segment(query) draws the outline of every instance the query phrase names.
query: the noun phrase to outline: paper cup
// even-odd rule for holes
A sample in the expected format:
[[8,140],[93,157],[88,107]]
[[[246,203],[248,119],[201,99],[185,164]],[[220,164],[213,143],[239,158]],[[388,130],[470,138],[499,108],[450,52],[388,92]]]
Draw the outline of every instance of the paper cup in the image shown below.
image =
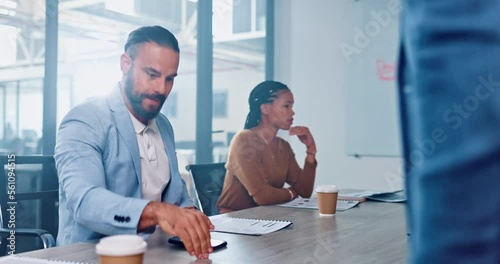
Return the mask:
[[147,249],[147,244],[142,237],[135,235],[116,235],[103,238],[96,246],[96,252],[99,256],[99,264],[143,264],[143,256]]
[[335,215],[338,195],[338,188],[334,185],[319,185],[316,189],[317,196],[319,212],[320,216],[331,216]]

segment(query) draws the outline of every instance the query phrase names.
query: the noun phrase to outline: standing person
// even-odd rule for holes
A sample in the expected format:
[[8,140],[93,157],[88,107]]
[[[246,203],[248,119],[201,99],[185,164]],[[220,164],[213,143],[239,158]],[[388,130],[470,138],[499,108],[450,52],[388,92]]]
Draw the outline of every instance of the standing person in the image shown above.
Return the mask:
[[500,263],[500,195],[498,191],[500,184],[500,95],[497,91],[500,87],[500,18],[500,1],[448,0],[442,1],[423,0],[419,1],[403,1],[402,40],[399,74],[407,189],[410,238],[410,263]]
[[[290,89],[282,83],[273,81],[264,81],[256,86],[252,91],[249,98],[250,111],[247,117],[244,130],[237,133],[232,140],[226,165],[226,174],[222,193],[218,202],[219,211],[223,213],[263,205],[275,204],[289,201],[299,196],[310,197],[314,185],[316,166],[316,146],[312,135],[307,127],[300,126],[292,127],[294,113],[293,109],[294,99]],[[296,160],[295,155],[288,142],[276,135],[279,129],[289,130],[289,134],[297,136],[306,147],[306,157],[303,170],[300,168]],[[285,182],[289,184],[290,188],[283,188]]]
[[167,118],[159,113],[162,106],[172,89],[179,65],[179,48],[177,40],[171,32],[159,26],[139,28],[130,33],[121,56],[120,64],[123,75],[122,80],[114,87],[109,97],[93,99],[75,107],[65,116],[58,131],[55,155],[60,184],[59,229],[57,241],[58,245],[70,244],[100,238],[107,235],[122,234],[134,234],[144,231],[151,231],[157,225],[166,233],[180,237],[189,253],[200,258],[207,258],[211,250],[209,230],[213,228],[209,219],[202,213],[195,209],[179,173],[174,145],[173,130]]

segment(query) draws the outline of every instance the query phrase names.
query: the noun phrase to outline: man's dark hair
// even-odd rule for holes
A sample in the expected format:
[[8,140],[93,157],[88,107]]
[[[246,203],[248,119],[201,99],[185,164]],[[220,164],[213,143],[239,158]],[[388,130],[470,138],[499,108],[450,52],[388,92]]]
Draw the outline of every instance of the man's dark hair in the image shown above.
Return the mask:
[[126,43],[124,47],[125,53],[129,54],[132,59],[134,59],[137,53],[137,46],[142,43],[151,42],[155,43],[162,47],[172,48],[171,49],[178,53],[180,52],[178,42],[175,36],[168,30],[160,26],[145,26],[132,31],[129,35]]

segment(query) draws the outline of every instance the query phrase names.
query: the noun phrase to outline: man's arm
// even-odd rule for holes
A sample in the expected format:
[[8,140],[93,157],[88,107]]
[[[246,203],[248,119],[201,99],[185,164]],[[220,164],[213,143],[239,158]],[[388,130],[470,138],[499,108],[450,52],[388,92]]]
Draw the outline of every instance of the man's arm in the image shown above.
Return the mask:
[[[61,123],[58,134],[55,157],[61,189],[61,206],[68,210],[69,225],[73,221],[95,232],[106,235],[121,234],[135,234],[141,213],[148,202],[139,198],[126,197],[108,190],[103,162],[104,147],[107,143],[105,130],[101,125],[96,113],[90,106],[86,105],[77,107],[70,111]],[[116,171],[117,176],[123,177],[125,174],[129,175],[134,172],[126,171]],[[80,234],[74,234],[75,238]],[[131,177],[135,177],[135,173]]]
[[204,258],[208,258],[208,254],[212,252],[212,249],[210,241],[211,237],[209,231],[214,228],[208,217],[196,209],[190,208],[183,208],[168,204],[159,202],[149,202],[143,210],[138,226],[138,230],[143,230],[158,224],[165,233],[180,237],[185,247],[189,254],[195,256],[200,259]]

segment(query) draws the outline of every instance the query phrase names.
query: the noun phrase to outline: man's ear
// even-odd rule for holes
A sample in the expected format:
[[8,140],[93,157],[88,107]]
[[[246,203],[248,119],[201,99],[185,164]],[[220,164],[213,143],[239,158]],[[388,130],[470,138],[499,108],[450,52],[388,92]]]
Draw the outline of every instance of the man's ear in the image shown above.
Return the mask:
[[132,59],[127,53],[123,53],[120,58],[120,64],[122,73],[125,74],[130,70],[132,63]]

